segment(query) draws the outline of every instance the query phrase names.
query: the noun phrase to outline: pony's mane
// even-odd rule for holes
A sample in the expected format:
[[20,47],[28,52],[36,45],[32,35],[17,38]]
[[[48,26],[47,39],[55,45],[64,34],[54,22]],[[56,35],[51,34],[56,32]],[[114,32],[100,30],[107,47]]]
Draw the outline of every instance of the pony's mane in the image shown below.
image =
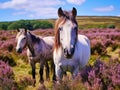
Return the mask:
[[[61,45],[60,42],[59,29],[59,25],[60,23],[63,24],[67,21],[66,20],[70,19],[68,20],[70,20],[77,25],[78,25],[76,20],[75,17],[74,18],[71,14],[71,12],[66,11],[62,12],[65,14],[63,16],[58,18],[55,23],[55,32],[54,30],[55,37],[55,41],[54,48],[58,49]],[[76,34],[78,34],[78,29],[77,32]]]
[[40,42],[40,38],[37,36],[36,36],[33,34],[29,32],[28,32],[30,36],[33,43],[39,43]]

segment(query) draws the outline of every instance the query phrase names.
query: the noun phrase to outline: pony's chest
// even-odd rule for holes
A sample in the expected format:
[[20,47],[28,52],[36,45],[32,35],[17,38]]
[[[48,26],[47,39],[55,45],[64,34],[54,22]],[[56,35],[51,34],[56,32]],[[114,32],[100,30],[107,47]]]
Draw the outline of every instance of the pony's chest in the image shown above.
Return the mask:
[[75,70],[73,69],[77,66],[77,62],[70,60],[64,60],[59,63],[60,68],[64,71],[68,71],[71,72]]

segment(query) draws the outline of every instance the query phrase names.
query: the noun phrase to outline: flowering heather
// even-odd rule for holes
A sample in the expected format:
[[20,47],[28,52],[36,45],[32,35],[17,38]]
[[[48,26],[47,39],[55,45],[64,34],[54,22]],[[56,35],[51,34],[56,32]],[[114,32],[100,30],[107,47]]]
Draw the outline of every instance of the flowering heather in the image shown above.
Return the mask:
[[14,79],[14,75],[13,71],[10,66],[6,63],[0,60],[0,87],[4,90],[11,90],[14,86],[15,84]]
[[82,30],[82,32],[80,29],[79,33],[81,34],[85,34],[89,38],[91,42],[91,46],[92,54],[96,54],[96,53],[101,55],[101,53],[102,55],[104,51],[105,53],[105,51],[108,47],[112,47],[113,51],[118,48],[120,48],[120,41],[119,43],[120,39],[120,30],[116,29],[90,29],[88,30],[84,30],[86,31]]
[[20,78],[19,83],[20,85],[25,87],[29,85],[33,85],[34,84],[34,80],[30,77],[26,76],[27,77],[23,76],[25,77]]
[[116,90],[120,89],[120,70],[119,72],[120,68],[120,63],[119,61],[115,61],[110,59],[109,61],[110,62],[106,64],[101,61],[102,60],[97,60],[94,65],[94,66],[91,67],[91,70],[86,70],[90,67],[86,67],[86,69],[85,69],[81,72],[80,73],[82,77],[83,82],[84,80],[84,85],[86,86],[88,90],[98,90],[96,89],[101,90]]

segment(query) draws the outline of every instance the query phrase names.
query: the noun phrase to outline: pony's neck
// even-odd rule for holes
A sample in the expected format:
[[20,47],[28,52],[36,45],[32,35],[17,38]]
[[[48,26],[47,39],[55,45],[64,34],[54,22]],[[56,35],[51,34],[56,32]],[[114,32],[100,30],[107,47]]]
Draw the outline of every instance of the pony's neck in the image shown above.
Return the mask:
[[31,33],[29,31],[27,34],[27,44],[28,48],[30,51],[32,55],[33,58],[35,56],[34,45],[33,41],[32,40]]

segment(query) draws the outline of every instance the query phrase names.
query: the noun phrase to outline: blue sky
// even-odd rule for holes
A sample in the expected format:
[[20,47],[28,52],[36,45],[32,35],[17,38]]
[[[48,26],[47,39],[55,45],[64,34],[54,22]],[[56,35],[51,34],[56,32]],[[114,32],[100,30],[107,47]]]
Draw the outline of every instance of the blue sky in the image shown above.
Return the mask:
[[73,6],[74,7],[77,9],[77,15],[80,16],[120,16],[120,0],[0,0],[0,21],[13,21],[23,19],[42,19],[57,18],[57,11],[59,7],[62,7],[63,10],[71,10]]

